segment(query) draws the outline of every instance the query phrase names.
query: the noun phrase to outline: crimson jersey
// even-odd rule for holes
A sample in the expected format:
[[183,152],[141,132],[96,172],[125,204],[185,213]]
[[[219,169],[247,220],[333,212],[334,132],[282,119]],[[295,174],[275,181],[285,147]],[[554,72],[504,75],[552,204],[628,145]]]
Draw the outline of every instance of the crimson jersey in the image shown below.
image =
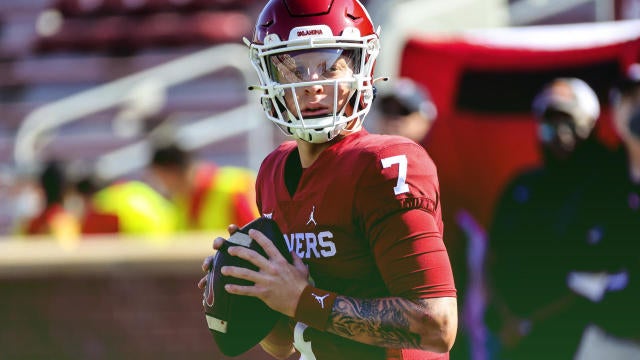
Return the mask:
[[[395,296],[410,298],[455,297],[456,292],[448,256],[442,238],[443,228],[439,198],[439,188],[435,165],[421,146],[402,137],[370,134],[362,130],[333,144],[322,152],[312,166],[303,170],[296,192],[291,197],[285,182],[285,165],[290,154],[297,150],[295,142],[285,142],[264,159],[258,175],[256,186],[258,207],[263,215],[274,219],[280,226],[290,250],[296,252],[307,264],[316,287],[354,298],[372,298]],[[367,345],[311,328],[305,328],[303,337],[305,345],[318,360],[352,359],[433,359],[448,358],[448,354],[436,354],[415,350],[391,350]]]

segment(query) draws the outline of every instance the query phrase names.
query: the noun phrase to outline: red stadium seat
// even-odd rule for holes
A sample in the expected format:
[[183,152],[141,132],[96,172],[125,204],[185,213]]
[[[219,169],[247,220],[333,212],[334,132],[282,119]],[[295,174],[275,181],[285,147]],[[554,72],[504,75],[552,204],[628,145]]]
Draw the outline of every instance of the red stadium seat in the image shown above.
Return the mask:
[[53,8],[57,9],[66,17],[77,17],[92,16],[100,14],[105,12],[105,4],[107,0],[57,0],[54,4]]
[[112,16],[95,21],[94,25],[90,27],[88,36],[92,44],[89,49],[108,53],[124,55],[135,51],[136,45],[131,41],[130,33],[133,29],[133,25],[130,18],[122,16]]
[[214,13],[202,12],[194,15],[191,23],[195,33],[196,39],[205,44],[228,42],[236,42],[241,41],[242,36],[250,36],[252,29],[252,21],[245,13],[239,12]]
[[56,0],[53,5],[53,8],[57,9],[66,17],[88,17],[118,15],[134,15],[155,13],[162,12],[174,12],[178,13],[195,12],[205,10],[219,10],[244,9],[257,1],[253,0]]
[[137,18],[120,16],[114,16],[92,19],[69,19],[64,22],[60,30],[54,35],[40,38],[36,45],[36,50],[40,52],[100,52],[118,55],[126,55],[138,50],[159,47],[173,47],[197,45],[210,45],[227,42],[239,42],[243,36],[249,36],[251,29],[251,22],[247,15],[239,12],[201,12],[187,15],[171,13],[160,13]]
[[176,13],[162,13],[147,16],[139,20],[135,25],[130,35],[138,48],[147,48],[157,46],[172,46],[184,44],[189,38],[184,34],[189,31],[185,25],[184,16]]
[[86,20],[66,19],[60,28],[56,33],[49,36],[40,37],[35,44],[35,50],[39,52],[79,51],[80,52],[89,50],[93,45],[91,40],[88,35],[89,24]]
[[55,34],[38,38],[35,44],[35,50],[42,53],[53,52],[102,52],[117,55],[129,55],[139,50],[157,47],[174,47],[200,45],[210,45],[228,42],[239,42],[243,36],[250,36],[252,27],[251,11],[247,11],[247,7],[257,0],[56,0],[54,5],[62,14],[64,19],[60,28]]
[[129,52],[134,50],[134,44],[131,43],[129,33],[131,26],[131,20],[125,17],[109,17],[98,19],[66,19],[58,32],[50,36],[39,38],[34,49],[40,52],[92,52],[96,51],[113,52]]

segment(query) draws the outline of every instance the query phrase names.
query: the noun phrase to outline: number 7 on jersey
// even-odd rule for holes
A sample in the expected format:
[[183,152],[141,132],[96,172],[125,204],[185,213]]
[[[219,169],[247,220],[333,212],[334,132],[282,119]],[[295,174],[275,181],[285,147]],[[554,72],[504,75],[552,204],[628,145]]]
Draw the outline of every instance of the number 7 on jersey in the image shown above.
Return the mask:
[[408,161],[406,155],[402,154],[403,155],[398,155],[381,159],[382,166],[386,169],[396,164],[398,165],[398,174],[396,186],[394,188],[394,194],[397,195],[404,193],[409,192],[409,187],[406,182],[407,172],[407,167]]

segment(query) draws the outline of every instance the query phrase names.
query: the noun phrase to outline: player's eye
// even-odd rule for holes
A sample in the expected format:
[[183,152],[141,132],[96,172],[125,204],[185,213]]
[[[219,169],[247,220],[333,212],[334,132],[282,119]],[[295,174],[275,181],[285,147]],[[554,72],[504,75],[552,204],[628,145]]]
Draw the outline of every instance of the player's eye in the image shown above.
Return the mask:
[[297,67],[294,71],[294,75],[299,79],[303,79],[308,71],[306,68],[301,67]]

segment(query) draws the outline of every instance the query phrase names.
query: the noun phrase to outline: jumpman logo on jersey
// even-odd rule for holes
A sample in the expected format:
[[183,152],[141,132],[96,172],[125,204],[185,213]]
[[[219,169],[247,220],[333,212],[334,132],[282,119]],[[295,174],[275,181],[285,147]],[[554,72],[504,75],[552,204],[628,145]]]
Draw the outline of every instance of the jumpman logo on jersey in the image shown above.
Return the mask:
[[328,297],[330,295],[328,294],[327,294],[323,296],[315,295],[317,294],[313,293],[312,294],[319,303],[320,304],[322,309],[324,309],[324,299]]
[[318,225],[315,219],[314,218],[315,206],[313,206],[310,215],[308,222],[305,224],[308,225],[311,223],[312,223],[316,226]]

